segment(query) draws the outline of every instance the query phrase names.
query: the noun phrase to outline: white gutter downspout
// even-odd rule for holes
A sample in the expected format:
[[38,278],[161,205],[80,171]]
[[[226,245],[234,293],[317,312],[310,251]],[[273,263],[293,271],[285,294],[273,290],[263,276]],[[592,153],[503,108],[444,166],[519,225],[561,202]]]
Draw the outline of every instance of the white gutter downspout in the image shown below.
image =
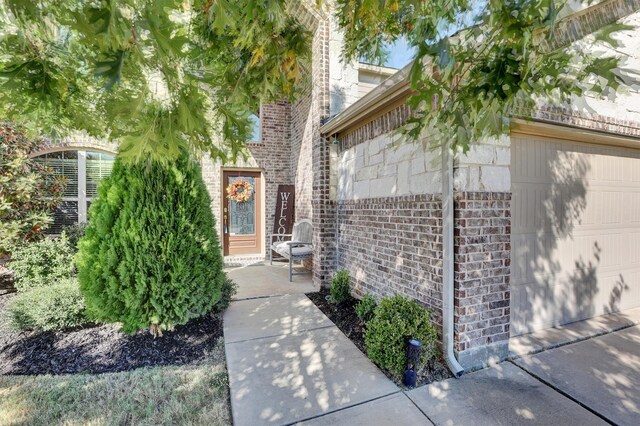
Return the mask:
[[442,228],[443,236],[443,282],[442,291],[443,341],[444,357],[448,367],[455,377],[460,377],[464,372],[464,370],[457,360],[454,353],[454,309],[454,214],[453,191],[453,158],[448,144],[443,144],[442,151],[442,210],[443,224]]

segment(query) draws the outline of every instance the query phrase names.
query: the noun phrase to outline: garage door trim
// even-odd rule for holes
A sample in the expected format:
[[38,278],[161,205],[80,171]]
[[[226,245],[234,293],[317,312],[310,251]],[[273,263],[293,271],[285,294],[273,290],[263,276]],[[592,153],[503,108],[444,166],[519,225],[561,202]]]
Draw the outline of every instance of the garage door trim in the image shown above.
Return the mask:
[[565,140],[576,142],[590,143],[595,144],[640,149],[640,138],[619,134],[615,134],[591,130],[576,127],[553,124],[536,121],[528,121],[520,119],[512,119],[511,133],[525,134]]

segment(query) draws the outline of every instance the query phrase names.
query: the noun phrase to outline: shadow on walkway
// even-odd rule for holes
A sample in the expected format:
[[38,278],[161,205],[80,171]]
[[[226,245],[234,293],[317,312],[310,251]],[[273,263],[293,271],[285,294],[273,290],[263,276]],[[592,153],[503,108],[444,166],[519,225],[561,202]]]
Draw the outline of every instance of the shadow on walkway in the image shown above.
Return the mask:
[[[293,282],[289,282],[288,271],[288,263],[278,262],[273,265],[269,265],[268,262],[261,262],[253,265],[229,268],[226,271],[230,278],[238,284],[238,291],[234,298],[236,300],[291,294],[299,294],[312,292],[320,290],[313,284],[311,272],[307,275],[297,275],[293,277]],[[303,270],[298,266],[299,272]]]

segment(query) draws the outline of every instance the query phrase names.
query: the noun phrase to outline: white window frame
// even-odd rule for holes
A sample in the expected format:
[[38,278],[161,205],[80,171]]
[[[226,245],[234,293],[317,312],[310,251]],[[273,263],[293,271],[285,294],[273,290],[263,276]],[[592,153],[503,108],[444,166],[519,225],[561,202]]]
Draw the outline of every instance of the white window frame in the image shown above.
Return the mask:
[[78,223],[87,223],[87,207],[86,186],[86,166],[87,154],[86,150],[78,150],[78,163],[77,167],[78,171]]
[[77,194],[74,196],[63,196],[60,201],[77,202],[77,215],[78,213],[77,223],[86,223],[88,220],[88,213],[87,204],[94,200],[95,196],[87,196],[87,151],[110,155],[115,157],[115,154],[98,150],[90,149],[83,149],[68,147],[70,148],[54,150],[35,155],[33,159],[60,152],[77,152]]
[[255,143],[257,144],[262,143],[263,124],[262,111],[262,105],[261,105],[257,114],[251,114],[258,118],[258,136],[257,140],[250,140],[249,143]]

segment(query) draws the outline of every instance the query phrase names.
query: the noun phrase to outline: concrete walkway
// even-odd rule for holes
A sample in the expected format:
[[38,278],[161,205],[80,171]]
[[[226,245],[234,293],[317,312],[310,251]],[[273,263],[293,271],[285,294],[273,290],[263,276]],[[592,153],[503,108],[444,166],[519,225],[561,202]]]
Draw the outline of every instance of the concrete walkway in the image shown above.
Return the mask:
[[[399,391],[398,387],[379,371],[357,348],[305,295],[285,295],[232,302],[224,317],[225,346],[230,383],[233,420],[236,426],[267,424],[289,424],[307,420],[311,422],[333,422],[329,417],[319,421],[316,417],[373,401],[378,401],[372,405],[376,412],[370,411],[361,419],[364,424],[373,424],[368,420],[386,418],[402,424],[415,424],[414,420],[424,418],[419,410]],[[338,416],[347,416],[346,411]]]
[[268,424],[347,425],[420,425],[471,424],[475,425],[560,424],[570,425],[639,424],[640,411],[640,326],[634,326],[579,342],[520,357],[493,367],[408,391],[401,390],[377,369],[304,294],[289,294],[233,301],[224,316],[224,329],[233,418],[235,426]]
[[[274,262],[273,266],[266,261],[257,263],[252,265],[226,268],[227,275],[238,284],[238,291],[234,298],[236,300],[240,300],[250,298],[292,294],[299,294],[317,291],[319,290],[313,283],[311,274],[303,275],[295,275],[292,282],[289,281],[288,270],[288,263],[282,262]],[[296,272],[301,272],[305,270],[296,266]]]

